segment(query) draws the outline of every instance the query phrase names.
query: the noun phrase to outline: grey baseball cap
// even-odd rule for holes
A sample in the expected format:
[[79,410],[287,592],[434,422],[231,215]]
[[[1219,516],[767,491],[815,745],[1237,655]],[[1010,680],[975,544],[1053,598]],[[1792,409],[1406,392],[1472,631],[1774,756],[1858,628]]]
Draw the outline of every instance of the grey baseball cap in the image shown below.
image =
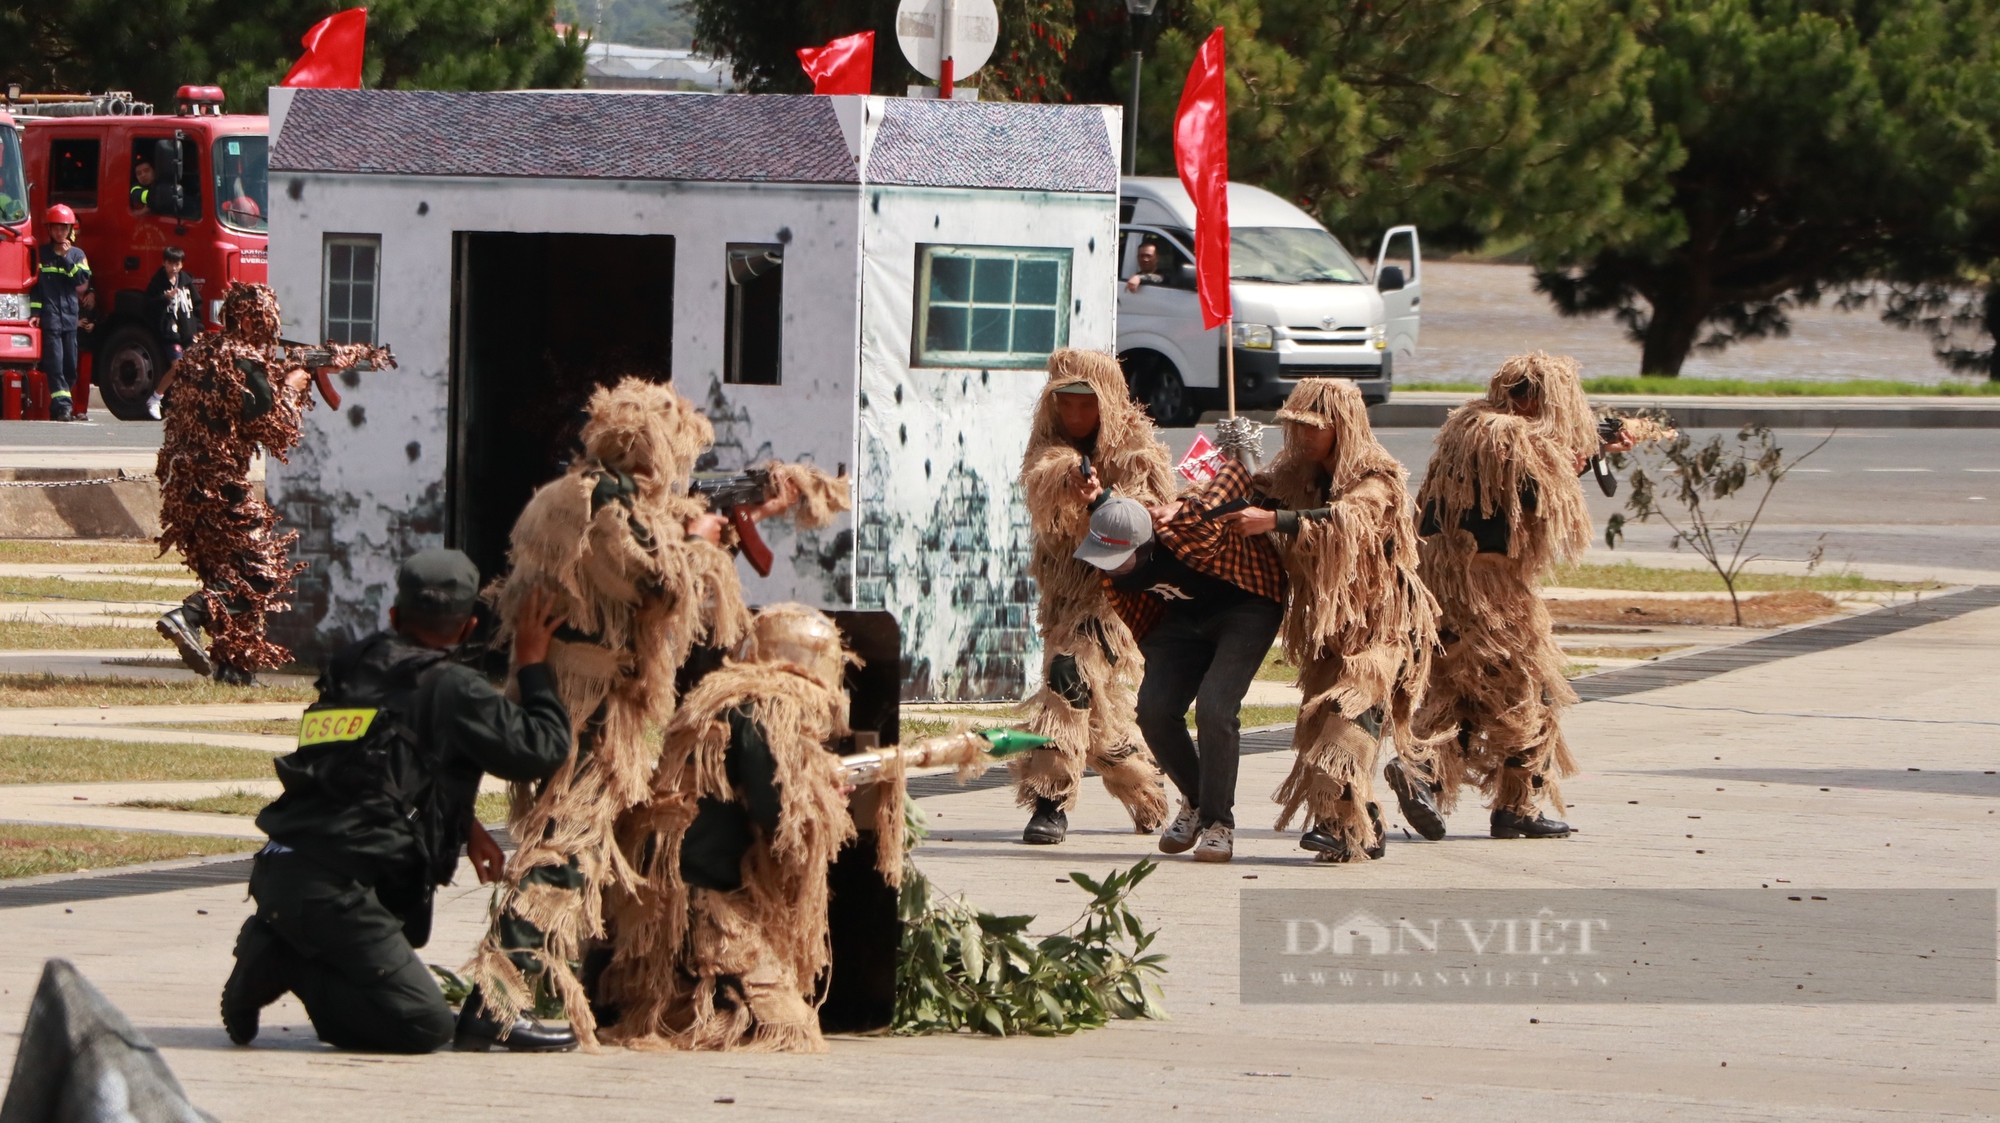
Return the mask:
[[1139,548],[1152,540],[1153,534],[1151,518],[1144,506],[1134,499],[1114,496],[1102,503],[1092,514],[1088,534],[1073,556],[1101,569],[1110,570],[1122,565]]
[[394,604],[403,611],[445,615],[471,613],[478,594],[480,577],[477,568],[463,552],[451,549],[429,549],[412,556],[401,565],[397,577],[398,592]]
[[1096,388],[1087,381],[1079,379],[1056,387],[1054,392],[1059,394],[1096,395]]

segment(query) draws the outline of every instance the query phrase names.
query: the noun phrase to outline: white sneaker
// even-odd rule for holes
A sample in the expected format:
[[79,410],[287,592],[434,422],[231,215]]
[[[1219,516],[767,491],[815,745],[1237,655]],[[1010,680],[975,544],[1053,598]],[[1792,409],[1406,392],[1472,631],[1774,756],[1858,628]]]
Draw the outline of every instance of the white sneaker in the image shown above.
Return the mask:
[[162,409],[163,397],[158,394],[151,394],[147,400],[146,405],[147,414],[150,419],[158,420],[162,419]]
[[1199,839],[1193,847],[1192,858],[1197,862],[1225,863],[1231,861],[1233,856],[1233,829],[1216,822],[1201,831]]
[[1179,812],[1161,834],[1158,845],[1161,852],[1169,854],[1183,853],[1194,846],[1199,832],[1199,810],[1182,799]]

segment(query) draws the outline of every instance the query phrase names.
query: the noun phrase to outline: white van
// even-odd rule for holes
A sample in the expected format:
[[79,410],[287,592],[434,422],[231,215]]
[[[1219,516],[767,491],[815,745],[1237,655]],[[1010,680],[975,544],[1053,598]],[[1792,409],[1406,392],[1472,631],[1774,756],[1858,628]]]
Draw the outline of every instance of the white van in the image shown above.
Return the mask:
[[[1370,405],[1389,399],[1395,356],[1414,354],[1419,334],[1422,268],[1416,227],[1400,225],[1385,232],[1372,274],[1366,273],[1332,235],[1303,210],[1256,186],[1229,184],[1237,404],[1240,409],[1274,409],[1304,376],[1354,378]],[[1178,178],[1127,177],[1120,188],[1121,260],[1117,332],[1118,354],[1133,392],[1161,426],[1191,425],[1204,410],[1224,409],[1222,329],[1204,330],[1193,277],[1195,207]],[[1141,269],[1141,252],[1151,254],[1152,268]]]

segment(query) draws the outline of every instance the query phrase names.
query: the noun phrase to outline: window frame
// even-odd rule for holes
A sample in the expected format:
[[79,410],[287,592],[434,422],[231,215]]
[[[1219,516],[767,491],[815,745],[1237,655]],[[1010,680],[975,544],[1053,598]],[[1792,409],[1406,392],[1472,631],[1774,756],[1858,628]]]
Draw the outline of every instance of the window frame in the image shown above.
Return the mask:
[[[911,367],[934,369],[1042,369],[1051,353],[1068,346],[1072,315],[1074,252],[1072,247],[920,243],[916,246],[911,339]],[[1050,351],[951,351],[928,346],[933,263],[941,256],[974,261],[1008,259],[1014,260],[1017,280],[1020,261],[1052,261],[1058,265],[1057,294],[1053,305],[1019,303],[1011,297],[1005,305],[976,299],[976,290],[969,290],[965,301],[939,301],[946,307],[964,307],[969,312],[978,307],[1009,309],[1010,345],[1015,313],[1023,309],[1051,308],[1054,320]]]
[[[783,336],[785,243],[730,242],[725,244],[724,323],[724,348],[722,381],[725,385],[778,386],[783,384],[784,362]],[[742,326],[749,285],[735,280],[733,263],[735,254],[746,251],[761,251],[777,256],[777,264],[766,272],[751,278],[752,283],[768,283],[777,285],[776,323],[770,329],[768,342],[772,358],[771,379],[750,380],[743,377],[743,355],[745,338]]]
[[[323,236],[322,262],[321,327],[320,339],[328,342],[378,344],[380,337],[382,259],[380,234],[328,233]],[[355,283],[350,255],[349,276],[342,282],[350,287],[348,315],[337,318],[332,315],[332,300],[335,281],[333,274],[334,249],[344,246],[351,249],[365,246],[373,252],[373,273],[369,283],[372,303],[366,321],[354,317],[351,290]],[[353,325],[366,322],[369,330],[365,339],[354,337]],[[347,338],[337,340],[333,330],[336,322],[347,325]]]

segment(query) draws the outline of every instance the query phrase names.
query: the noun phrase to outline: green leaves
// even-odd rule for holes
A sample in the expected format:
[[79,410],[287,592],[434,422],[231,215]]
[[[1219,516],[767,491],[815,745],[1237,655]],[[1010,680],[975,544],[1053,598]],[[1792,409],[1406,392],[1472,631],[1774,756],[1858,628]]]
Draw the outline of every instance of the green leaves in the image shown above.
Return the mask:
[[1126,905],[1130,894],[1157,866],[1149,859],[1099,879],[1072,872],[1070,879],[1092,897],[1081,918],[1067,930],[1032,943],[1026,933],[1033,916],[997,916],[973,908],[960,899],[937,896],[915,866],[906,862],[902,906],[906,929],[899,967],[895,1027],[897,1034],[977,1031],[998,1036],[1066,1034],[1107,1024],[1112,1018],[1164,1018],[1154,978],[1164,973],[1164,955],[1146,953],[1155,937]]

